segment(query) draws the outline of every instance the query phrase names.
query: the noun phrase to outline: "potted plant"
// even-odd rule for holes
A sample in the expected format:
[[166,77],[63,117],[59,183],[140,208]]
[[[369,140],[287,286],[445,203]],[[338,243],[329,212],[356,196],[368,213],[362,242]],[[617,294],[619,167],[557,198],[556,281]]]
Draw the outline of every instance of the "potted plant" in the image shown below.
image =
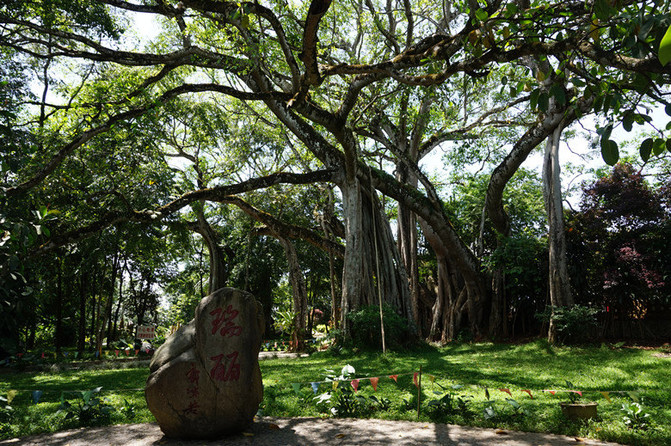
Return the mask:
[[[574,390],[568,390],[568,394],[569,402],[561,402],[560,405],[562,412],[567,418],[574,420],[585,420],[597,417],[597,402],[581,402],[580,400],[582,396],[581,392]],[[566,384],[569,389],[574,387],[572,383],[566,380]]]

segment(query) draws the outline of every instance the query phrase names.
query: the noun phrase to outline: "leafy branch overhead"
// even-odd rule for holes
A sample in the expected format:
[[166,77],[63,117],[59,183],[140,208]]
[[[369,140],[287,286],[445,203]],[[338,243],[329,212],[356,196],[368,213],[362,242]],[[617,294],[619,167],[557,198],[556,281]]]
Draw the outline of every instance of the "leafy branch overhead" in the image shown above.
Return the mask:
[[[519,224],[505,198],[539,146],[558,152],[560,137],[586,131],[606,164],[617,164],[629,142],[620,138],[624,129],[638,145],[642,162],[660,159],[671,149],[670,124],[656,122],[662,109],[671,117],[671,6],[668,0],[508,1],[453,0],[444,2],[363,0],[351,2],[266,0],[237,2],[206,0],[61,0],[57,2],[6,2],[0,8],[0,118],[2,213],[8,215],[3,227],[27,228],[26,238],[11,232],[7,244],[23,251],[8,255],[4,272],[21,273],[22,262],[38,253],[54,256],[79,244],[133,227],[175,235],[188,228],[202,237],[211,270],[221,272],[221,282],[249,283],[252,245],[267,243],[267,236],[280,245],[294,272],[300,270],[294,251],[318,249],[328,258],[331,300],[346,309],[331,315],[347,327],[346,312],[382,300],[418,327],[427,326],[433,337],[453,338],[460,323],[467,324],[475,336],[497,333],[506,318],[503,280],[495,282],[485,259]],[[440,304],[423,299],[418,256],[422,248],[435,255]],[[470,181],[475,176],[481,195],[468,213],[454,210],[452,193]],[[44,231],[28,211],[42,207],[60,212]],[[291,274],[300,295],[300,274]]]

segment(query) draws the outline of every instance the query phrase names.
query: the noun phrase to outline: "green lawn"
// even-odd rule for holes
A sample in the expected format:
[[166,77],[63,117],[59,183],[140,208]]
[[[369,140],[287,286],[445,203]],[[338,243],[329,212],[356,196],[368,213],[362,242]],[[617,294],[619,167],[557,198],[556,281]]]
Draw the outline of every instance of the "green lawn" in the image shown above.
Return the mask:
[[[339,391],[341,412],[349,410],[359,417],[417,420],[417,389],[413,383],[413,373],[422,368],[421,420],[585,436],[628,444],[671,444],[671,358],[655,357],[661,350],[551,347],[541,340],[523,345],[489,344],[456,344],[441,348],[426,347],[410,352],[381,354],[364,352],[316,353],[308,358],[266,360],[261,362],[265,391],[264,401],[261,409],[266,416],[330,416],[332,403],[318,405],[310,383],[324,381],[327,368],[339,372],[347,363],[354,367],[356,378],[380,378],[376,393],[367,379],[361,379],[357,395]],[[10,389],[20,390],[11,404],[13,411],[2,410],[4,403],[0,403],[0,439],[79,426],[77,418],[65,420],[66,413],[57,413],[62,392],[72,403],[77,395],[69,391],[93,389],[102,385],[104,397],[114,409],[108,423],[150,422],[154,420],[145,405],[142,389],[148,373],[146,369],[123,369],[41,373],[0,373],[0,395],[5,397]],[[567,392],[543,393],[543,389],[567,389],[566,381],[573,382],[573,389],[583,391],[583,401],[598,401],[599,419],[587,422],[572,422],[562,416],[558,404],[567,397]],[[644,428],[631,429],[625,424],[623,404],[628,404],[638,399],[647,416]],[[31,390],[41,390],[43,394],[38,405],[32,402]],[[332,384],[322,382],[317,392],[321,394],[332,388]],[[373,402],[371,396],[386,403],[383,407]],[[398,374],[398,383],[387,376]],[[610,402],[601,394],[608,390]],[[348,379],[342,386],[351,389]],[[508,389],[511,395],[498,389]],[[636,424],[637,418],[628,415]],[[523,389],[531,391],[531,398]]]

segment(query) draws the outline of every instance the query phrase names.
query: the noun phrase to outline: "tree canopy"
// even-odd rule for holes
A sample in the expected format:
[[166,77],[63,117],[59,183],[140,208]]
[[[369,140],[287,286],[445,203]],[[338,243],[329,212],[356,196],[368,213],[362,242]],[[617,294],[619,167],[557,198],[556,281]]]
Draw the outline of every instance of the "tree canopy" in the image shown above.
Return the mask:
[[[671,149],[668,128],[655,127],[654,110],[671,112],[668,48],[671,4],[666,0],[522,1],[427,1],[319,0],[299,4],[282,0],[239,2],[200,0],[54,0],[3,3],[0,7],[0,47],[2,51],[2,152],[3,283],[17,280],[23,264],[38,255],[61,256],[83,240],[117,233],[119,243],[137,243],[131,233],[175,234],[186,229],[200,235],[207,246],[211,288],[240,282],[240,259],[253,257],[252,236],[279,240],[293,288],[298,333],[306,316],[304,271],[308,245],[322,251],[321,263],[330,265],[331,293],[346,335],[348,312],[383,300],[426,335],[448,340],[465,326],[476,336],[501,335],[507,306],[497,274],[482,261],[515,231],[540,225],[537,215],[518,217],[538,203],[505,208],[505,192],[531,153],[545,141],[559,141],[562,130],[576,124],[595,129],[594,139],[605,162],[613,166],[620,158],[619,130],[645,129],[651,135],[639,145],[644,162]],[[479,167],[482,202],[469,209],[449,205],[445,196],[457,186],[438,184],[425,167],[445,153],[444,163],[463,173]],[[423,299],[427,287],[421,274],[417,248],[421,242],[436,256],[436,299]],[[155,23],[161,31],[149,41],[138,23]],[[233,220],[229,205],[250,221],[246,229]],[[101,257],[102,264],[118,262],[113,250]],[[5,300],[15,307],[25,289]],[[139,272],[158,269],[132,261]],[[48,215],[55,218],[45,227],[40,222]]]

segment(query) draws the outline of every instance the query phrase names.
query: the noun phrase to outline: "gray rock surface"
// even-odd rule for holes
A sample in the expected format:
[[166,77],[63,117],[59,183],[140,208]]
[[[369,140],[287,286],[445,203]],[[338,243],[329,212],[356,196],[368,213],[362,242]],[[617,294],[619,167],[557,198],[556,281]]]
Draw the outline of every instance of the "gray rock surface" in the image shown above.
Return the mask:
[[209,439],[237,433],[249,426],[263,398],[263,389],[258,359],[264,327],[262,307],[251,294],[231,288],[223,288],[204,298],[197,307],[194,320],[177,331],[156,352],[150,366],[150,373],[145,390],[147,404],[165,435],[172,438],[193,439]]

